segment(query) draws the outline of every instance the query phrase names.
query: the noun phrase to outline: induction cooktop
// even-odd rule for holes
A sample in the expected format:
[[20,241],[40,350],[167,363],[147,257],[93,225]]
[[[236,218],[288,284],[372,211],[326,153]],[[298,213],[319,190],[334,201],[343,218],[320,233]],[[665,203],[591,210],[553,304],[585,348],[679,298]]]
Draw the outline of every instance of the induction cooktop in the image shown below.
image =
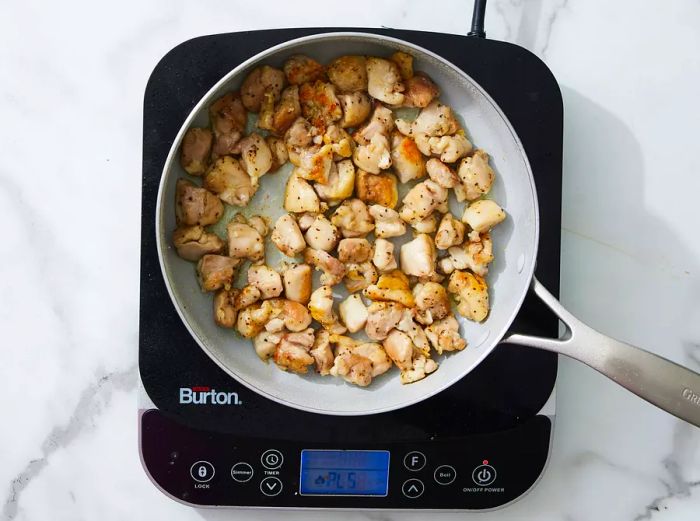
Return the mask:
[[[327,416],[297,410],[263,398],[228,376],[201,350],[182,323],[168,295],[158,261],[155,226],[156,198],[163,166],[178,129],[196,103],[225,74],[247,58],[271,46],[306,35],[345,29],[313,29],[270,30],[203,36],[180,44],[161,59],[149,79],[144,100],[139,365],[141,381],[139,403],[139,445],[143,466],[153,483],[170,498],[194,506],[342,509],[485,510],[503,506],[523,496],[537,483],[548,462],[555,413],[554,402],[557,355],[514,345],[500,345],[474,371],[440,394],[401,410],[366,416]],[[533,53],[512,44],[475,37],[390,29],[351,29],[402,38],[437,53],[464,70],[481,85],[502,108],[521,139],[532,167],[539,196],[541,227],[536,276],[557,296],[559,288],[563,108],[559,86],[548,68]],[[518,332],[557,337],[558,321],[535,297],[528,296],[512,328]]]

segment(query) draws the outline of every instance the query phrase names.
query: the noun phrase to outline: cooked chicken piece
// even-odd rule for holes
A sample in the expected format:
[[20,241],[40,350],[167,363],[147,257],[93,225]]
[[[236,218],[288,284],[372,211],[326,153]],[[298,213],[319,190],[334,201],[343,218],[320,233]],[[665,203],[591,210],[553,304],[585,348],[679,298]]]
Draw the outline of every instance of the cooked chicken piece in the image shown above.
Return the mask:
[[342,110],[338,99],[335,93],[335,88],[332,84],[321,81],[317,81],[313,83],[303,83],[299,89],[299,97],[303,116],[314,126],[322,130],[334,122],[342,119]]
[[448,212],[443,217],[441,221],[435,237],[435,245],[440,250],[446,250],[453,246],[461,244],[464,239],[465,228],[464,224],[455,218],[452,214]]
[[363,356],[354,354],[343,354],[335,358],[334,364],[330,371],[331,375],[342,377],[345,381],[364,387],[368,386],[371,382],[372,376],[372,362],[367,358]]
[[263,137],[256,133],[252,133],[240,141],[241,155],[241,161],[243,166],[252,179],[253,185],[257,185],[258,179],[268,172],[272,165],[272,153],[267,143]]
[[243,207],[247,206],[251,199],[257,191],[257,183],[254,185],[251,178],[241,165],[238,160],[230,156],[223,156],[217,160],[204,177],[203,182],[205,188],[218,195],[220,199],[229,204],[236,206]]
[[359,199],[346,199],[335,211],[331,219],[332,223],[340,229],[343,236],[347,238],[358,237],[364,237],[374,229],[374,225],[373,220],[365,203]]
[[241,88],[241,99],[244,106],[247,110],[256,113],[260,111],[263,100],[263,96],[268,92],[275,103],[280,98],[280,94],[286,83],[283,71],[274,68],[267,65],[263,65],[254,69],[243,81]]
[[347,238],[341,240],[338,245],[338,257],[341,262],[348,263],[362,263],[368,261],[372,255],[372,245],[365,238]]
[[227,231],[229,251],[229,256],[238,259],[249,259],[253,261],[261,260],[264,256],[264,245],[263,236],[252,226],[244,221],[244,219],[235,219],[229,222],[227,226]]
[[306,242],[309,247],[318,250],[329,252],[333,250],[338,242],[340,234],[336,226],[331,223],[323,214],[319,214],[316,218],[311,226],[307,231],[305,235]]
[[391,55],[390,59],[398,66],[401,77],[403,80],[407,80],[413,77],[414,74],[413,69],[413,57],[409,54],[405,53],[401,51],[397,51]]
[[364,56],[352,56],[348,55],[337,58],[330,63],[326,68],[326,72],[330,81],[342,92],[347,92],[367,90],[367,78],[366,61]]
[[269,218],[257,215],[252,216],[246,219],[243,215],[237,214],[234,218],[241,222],[247,223],[255,229],[263,238],[267,236],[270,230],[269,225]]
[[435,209],[443,212],[447,211],[447,206],[448,190],[431,180],[426,180],[415,185],[406,195],[403,200],[403,205],[399,211],[401,219],[411,224],[421,221],[432,214]]
[[337,205],[345,199],[351,196],[354,189],[355,181],[355,167],[350,159],[331,164],[330,172],[328,176],[328,180],[325,184],[315,183],[314,187],[320,199],[327,202],[331,206]]
[[348,354],[352,354],[353,350],[360,344],[360,342],[349,336],[341,334],[329,334],[330,343],[334,346],[333,349],[335,357]]
[[388,137],[394,127],[394,120],[392,111],[388,108],[378,103],[377,102],[369,122],[354,132],[352,138],[360,145],[368,145],[376,134],[381,134]]
[[436,84],[426,75],[420,73],[405,81],[406,90],[404,92],[405,98],[402,106],[423,108],[428,106],[433,100],[439,96],[439,90]]
[[356,333],[364,328],[367,320],[368,311],[359,294],[352,294],[339,304],[339,311],[340,317],[343,323],[347,328],[350,333]]
[[405,274],[399,270],[395,270],[389,273],[381,275],[378,279],[376,285],[370,285],[362,292],[366,297],[375,301],[394,301],[410,308],[415,305],[415,301],[409,286],[409,281]]
[[185,179],[178,179],[176,186],[176,220],[179,225],[196,225],[205,226],[216,223],[220,219],[223,214],[224,207],[220,199],[206,189],[200,187]]
[[430,137],[427,140],[427,145],[421,147],[419,138],[417,136],[417,145],[421,151],[427,155],[432,155],[439,156],[441,161],[448,163],[452,163],[465,156],[471,152],[472,148],[472,143],[462,134],[458,133],[450,136]]
[[236,291],[233,287],[229,290],[222,288],[215,295],[213,300],[214,316],[215,323],[221,327],[230,328],[234,328],[236,324],[237,314],[237,310],[234,304],[234,298]]
[[442,274],[447,275],[451,274],[455,269],[454,265],[450,257],[443,257],[438,260],[437,267],[438,272]]
[[411,126],[411,134],[424,134],[431,137],[436,136],[442,136],[455,134],[459,130],[460,126],[454,115],[452,109],[448,106],[435,100],[426,107],[422,109],[417,117],[413,122]]
[[263,330],[254,337],[253,343],[256,353],[261,360],[266,361],[273,356],[284,335],[283,331],[272,332],[265,330]]
[[180,161],[183,168],[188,174],[198,176],[203,174],[209,166],[210,155],[213,139],[213,135],[210,129],[193,127],[188,129],[183,138],[180,151]]
[[435,273],[435,264],[437,256],[434,244],[430,236],[426,234],[419,234],[411,241],[406,243],[401,247],[400,254],[400,262],[402,270],[406,275],[413,275],[419,277],[429,277]]
[[458,202],[464,202],[467,198],[467,190],[465,186],[460,182],[459,184],[455,185],[454,190],[455,196]]
[[404,100],[404,96],[403,92],[405,87],[401,80],[400,70],[394,62],[384,59],[370,56],[367,60],[368,91],[369,95],[378,100],[391,105],[400,105]]
[[311,226],[315,220],[319,213],[311,212],[307,212],[301,214],[297,216],[297,222],[301,231],[306,232]]
[[390,173],[378,174],[371,174],[358,168],[356,175],[355,191],[358,198],[368,204],[376,204],[390,208],[394,208],[398,202],[398,192],[397,177]]
[[194,225],[196,226],[179,226],[173,233],[173,243],[179,256],[184,259],[190,261],[196,261],[206,254],[213,254],[220,253],[223,249],[224,243],[216,234],[207,232],[202,226]]
[[458,173],[466,189],[466,198],[471,201],[476,199],[489,192],[495,176],[493,171],[489,164],[489,155],[484,151],[480,149],[475,151],[473,155],[462,159],[459,166]]
[[215,158],[225,155],[238,153],[240,151],[239,144],[240,139],[243,137],[247,120],[247,112],[237,91],[225,95],[220,98],[211,105],[209,109],[209,114],[214,137],[214,145],[212,149],[212,155]]
[[433,360],[424,356],[418,356],[413,359],[412,366],[411,368],[401,372],[400,377],[402,384],[409,384],[420,380],[424,378],[429,374],[437,370],[438,364]]
[[440,160],[436,158],[431,158],[426,163],[426,169],[429,176],[432,180],[442,187],[447,189],[455,187],[461,183],[459,176]]
[[397,269],[398,267],[394,253],[394,244],[391,242],[380,238],[375,240],[374,253],[372,260],[373,263],[381,273],[388,272]]
[[342,128],[356,127],[365,121],[369,115],[372,107],[369,96],[364,92],[359,91],[350,93],[343,93],[336,95],[339,101],[343,112],[343,116],[338,123]]
[[427,234],[432,233],[436,231],[438,226],[436,215],[432,214],[420,221],[410,224],[416,233],[423,233]]
[[422,324],[427,325],[431,324],[435,321],[443,318],[448,315],[450,308],[450,301],[444,286],[436,282],[426,282],[417,284],[413,287],[413,293],[416,304],[416,320]]
[[282,293],[283,287],[280,274],[268,266],[264,265],[253,265],[249,267],[247,275],[249,285],[255,287],[260,291],[262,299],[267,299],[277,297]]
[[407,370],[411,368],[414,354],[414,346],[409,336],[403,332],[397,329],[393,329],[384,340],[383,345],[386,353],[397,366],[402,370]]
[[284,205],[284,209],[289,212],[299,213],[308,212],[313,212],[318,213],[320,210],[320,201],[312,186],[294,171],[289,177],[285,188]]
[[324,329],[320,329],[315,332],[315,338],[313,346],[310,352],[311,355],[314,359],[316,371],[322,375],[329,375],[334,362],[334,355],[330,345],[330,333]]
[[248,285],[241,289],[235,291],[233,303],[234,307],[237,311],[250,306],[258,302],[261,298],[260,290],[256,287]]
[[392,163],[401,183],[406,183],[411,180],[420,178],[424,176],[426,171],[426,166],[423,157],[414,140],[409,137],[404,136],[398,132],[392,133],[391,152]]
[[488,231],[496,225],[503,221],[506,217],[506,213],[498,204],[491,200],[478,200],[470,204],[465,210],[462,219],[462,221],[469,225],[472,229],[480,233]]
[[312,270],[310,266],[306,264],[293,264],[284,270],[282,274],[285,296],[289,300],[303,304],[307,304],[311,295],[312,281]]
[[299,85],[303,83],[310,82],[324,78],[324,69],[322,65],[315,60],[305,55],[292,55],[285,63],[283,69],[289,83],[293,85]]
[[386,302],[381,301],[373,302],[368,308],[368,314],[365,332],[370,339],[375,340],[382,340],[386,338],[389,333],[398,323],[402,317],[404,306],[395,302]]
[[493,261],[493,246],[491,238],[488,232],[481,234],[473,230],[469,235],[468,240],[460,246],[456,246],[449,248],[449,252],[452,269],[464,270],[469,269],[473,272],[483,277],[488,273],[488,264]]
[[389,168],[392,163],[388,138],[382,134],[375,134],[368,145],[360,145],[356,147],[353,156],[353,161],[357,167],[373,174],[379,174],[381,170]]
[[294,257],[303,251],[306,246],[306,243],[297,223],[292,216],[288,214],[284,214],[277,220],[271,236],[271,240],[281,252],[290,257]]
[[276,318],[280,318],[285,328],[291,331],[296,332],[302,331],[308,327],[312,320],[312,316],[306,306],[300,303],[286,299],[280,298],[268,300],[272,307],[271,317]]
[[478,322],[482,321],[487,317],[489,310],[489,302],[488,287],[486,282],[481,276],[465,271],[456,270],[451,275],[449,280],[448,291],[454,294],[458,311],[461,315],[471,320]]
[[399,213],[392,209],[379,205],[372,205],[369,209],[369,213],[375,220],[375,236],[379,238],[389,238],[403,235],[406,231],[405,223],[400,219]]
[[458,351],[462,350],[467,346],[467,342],[459,335],[459,325],[454,316],[450,314],[442,320],[436,321],[426,328],[425,332],[431,344],[438,354],[448,351]]
[[299,176],[307,180],[323,183],[328,182],[331,169],[333,162],[333,147],[329,145],[315,146],[300,150],[298,158],[299,166],[295,169],[295,173]]
[[261,301],[239,310],[236,328],[240,334],[246,338],[253,338],[264,330],[266,323],[271,319],[273,308],[270,301]]
[[328,253],[322,250],[315,250],[308,247],[304,252],[304,258],[305,262],[313,266],[318,270],[323,271],[319,281],[324,285],[332,286],[340,282],[346,274],[346,268],[344,264]]
[[284,134],[301,114],[301,108],[299,96],[299,88],[296,86],[289,86],[283,91],[278,103],[276,98],[271,91],[264,94],[264,99],[257,122],[257,127],[261,129],[269,130],[275,135],[280,136]]
[[346,275],[344,281],[345,286],[348,292],[352,293],[363,290],[377,281],[378,275],[377,271],[371,262],[364,262],[362,263],[350,263],[346,265]]
[[205,254],[199,261],[197,265],[197,270],[201,287],[203,291],[214,291],[223,288],[229,289],[232,283],[233,278],[236,273],[240,260],[221,255]]
[[312,318],[325,326],[332,325],[339,319],[333,309],[333,298],[331,285],[323,285],[312,292],[308,305]]
[[349,133],[339,126],[334,124],[329,126],[324,134],[320,138],[323,143],[331,146],[333,153],[333,160],[338,161],[352,156],[354,145],[352,138]]
[[286,146],[282,139],[273,136],[269,136],[265,138],[267,144],[271,151],[271,157],[272,161],[270,171],[270,173],[275,172],[287,162],[289,158]]
[[299,116],[285,133],[284,141],[288,148],[301,148],[311,146],[313,138],[311,126],[307,120]]
[[403,313],[402,318],[396,326],[396,329],[408,335],[416,349],[425,356],[429,356],[430,350],[430,344],[423,328],[414,321],[415,312],[411,309],[405,309]]
[[314,358],[310,355],[310,351],[313,346],[314,340],[314,330],[308,327],[305,331],[285,334],[276,349],[273,358],[275,363],[282,369],[302,374],[308,372],[308,366],[314,363]]
[[366,358],[370,360],[372,364],[372,377],[378,376],[388,371],[392,366],[392,362],[388,355],[380,343],[361,343],[352,349],[352,353]]

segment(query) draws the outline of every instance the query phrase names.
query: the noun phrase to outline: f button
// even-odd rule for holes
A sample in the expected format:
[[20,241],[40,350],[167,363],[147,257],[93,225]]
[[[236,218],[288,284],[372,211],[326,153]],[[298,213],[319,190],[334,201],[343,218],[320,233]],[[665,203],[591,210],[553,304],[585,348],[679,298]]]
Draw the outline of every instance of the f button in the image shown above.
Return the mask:
[[403,461],[405,467],[410,471],[419,471],[425,467],[427,461],[425,455],[421,452],[417,451],[413,451],[406,454]]

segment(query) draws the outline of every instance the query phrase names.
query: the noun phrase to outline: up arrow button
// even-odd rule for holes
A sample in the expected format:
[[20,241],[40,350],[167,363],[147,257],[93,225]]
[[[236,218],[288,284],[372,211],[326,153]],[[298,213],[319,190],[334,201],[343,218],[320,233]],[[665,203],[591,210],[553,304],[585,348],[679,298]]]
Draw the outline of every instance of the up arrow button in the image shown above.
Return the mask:
[[424,485],[422,481],[418,479],[413,478],[405,481],[402,486],[402,493],[408,498],[414,499],[419,497],[423,494],[424,490]]

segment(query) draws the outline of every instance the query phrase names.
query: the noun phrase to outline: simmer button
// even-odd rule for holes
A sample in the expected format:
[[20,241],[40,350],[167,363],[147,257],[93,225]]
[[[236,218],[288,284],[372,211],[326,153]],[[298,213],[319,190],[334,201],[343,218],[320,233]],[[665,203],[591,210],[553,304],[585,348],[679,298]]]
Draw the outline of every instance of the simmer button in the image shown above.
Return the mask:
[[254,473],[253,469],[251,465],[245,462],[239,462],[232,466],[231,475],[234,480],[238,482],[243,483],[250,481],[252,478]]

